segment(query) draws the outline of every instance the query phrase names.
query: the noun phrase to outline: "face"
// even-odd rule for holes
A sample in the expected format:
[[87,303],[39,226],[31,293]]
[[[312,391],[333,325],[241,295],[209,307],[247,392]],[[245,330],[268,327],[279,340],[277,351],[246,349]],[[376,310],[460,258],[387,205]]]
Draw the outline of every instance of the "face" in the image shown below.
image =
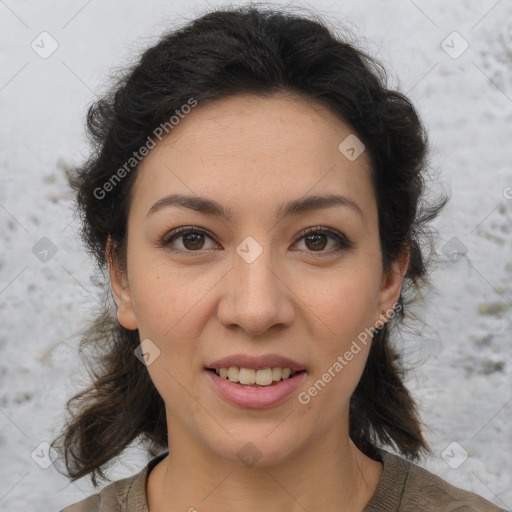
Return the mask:
[[[339,149],[340,143],[355,132],[320,105],[297,97],[240,95],[195,107],[142,161],[135,181],[129,215],[126,275],[109,266],[119,322],[128,329],[138,329],[149,356],[147,371],[165,402],[170,440],[181,440],[175,445],[202,451],[204,456],[238,461],[246,449],[264,465],[288,459],[325,439],[348,438],[348,403],[364,369],[370,343],[362,343],[364,329],[371,329],[398,299],[407,260],[396,261],[389,275],[382,271],[376,200],[366,151],[353,160]],[[263,369],[288,367],[297,373],[284,381],[287,371]],[[253,377],[266,384],[271,373],[273,385],[248,385]],[[245,384],[236,382],[237,368],[245,368],[237,375]],[[230,368],[227,379],[222,368]]]

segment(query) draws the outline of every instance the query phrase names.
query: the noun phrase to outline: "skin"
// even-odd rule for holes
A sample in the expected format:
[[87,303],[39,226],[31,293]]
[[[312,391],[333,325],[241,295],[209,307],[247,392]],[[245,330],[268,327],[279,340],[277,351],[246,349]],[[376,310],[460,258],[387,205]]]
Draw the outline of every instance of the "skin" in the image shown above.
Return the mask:
[[[149,474],[146,493],[150,512],[194,510],[201,511],[337,512],[362,510],[374,493],[383,469],[381,463],[364,456],[350,441],[348,431],[349,399],[361,376],[369,350],[369,343],[306,405],[297,401],[297,392],[306,391],[345,352],[364,329],[372,327],[398,300],[409,256],[404,253],[387,274],[382,271],[377,208],[366,151],[350,162],[337,147],[353,130],[321,105],[295,96],[238,95],[195,107],[142,161],[134,186],[128,221],[127,273],[109,261],[111,281],[119,322],[128,329],[139,329],[140,340],[150,339],[162,352],[146,369],[166,404],[170,454]],[[268,409],[250,410],[226,403],[216,392],[203,368],[216,359],[238,353],[257,355],[275,353],[296,359],[308,370],[303,386],[282,404]],[[192,194],[212,199],[234,212],[231,221],[173,205],[147,216],[150,207],[170,193]],[[277,220],[276,214],[282,203],[315,194],[339,194],[357,203],[364,216],[346,206],[337,205]],[[300,234],[309,227],[334,229],[351,240],[353,248],[334,251],[340,244],[327,234],[316,245]],[[180,236],[171,243],[178,253],[159,244],[173,229],[183,226],[203,227],[210,235],[191,240]],[[236,253],[237,246],[249,235],[261,245],[263,253],[250,264]],[[242,464],[236,453],[249,441],[261,452],[261,458],[252,468]]]

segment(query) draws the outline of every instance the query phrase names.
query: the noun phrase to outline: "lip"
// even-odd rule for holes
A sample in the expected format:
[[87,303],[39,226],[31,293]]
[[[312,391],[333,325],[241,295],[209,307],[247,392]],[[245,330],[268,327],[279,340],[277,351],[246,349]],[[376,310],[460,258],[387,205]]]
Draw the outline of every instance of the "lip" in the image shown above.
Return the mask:
[[[308,372],[303,371],[286,380],[280,381],[276,384],[261,388],[249,387],[234,383],[220,376],[215,373],[205,368],[204,372],[208,377],[214,388],[220,395],[225,400],[231,404],[242,408],[255,409],[260,409],[273,407],[279,405],[291,396],[304,381]],[[223,365],[225,360],[220,360]]]
[[306,370],[305,366],[289,358],[275,354],[268,354],[256,357],[245,354],[237,354],[225,357],[206,365],[206,368],[211,368],[216,369],[233,367],[255,369],[255,370],[276,367],[289,368],[293,371],[297,371]]

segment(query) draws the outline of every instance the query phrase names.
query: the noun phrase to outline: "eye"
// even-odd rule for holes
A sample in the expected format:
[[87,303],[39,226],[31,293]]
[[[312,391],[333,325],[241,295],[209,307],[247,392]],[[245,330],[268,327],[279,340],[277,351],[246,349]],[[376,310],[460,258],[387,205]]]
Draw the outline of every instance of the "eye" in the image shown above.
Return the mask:
[[[351,249],[353,246],[351,242],[343,235],[334,229],[325,227],[311,227],[301,233],[298,242],[303,240],[308,252],[323,253],[323,252],[330,253],[336,252],[343,250]],[[337,243],[337,248],[330,251],[324,251],[328,242],[329,238]]]
[[[354,246],[345,236],[332,228],[322,227],[312,227],[300,233],[299,237],[296,243],[304,241],[307,252],[322,253],[331,253],[350,249]],[[202,249],[205,249],[205,239],[213,240],[211,236],[203,229],[191,226],[187,226],[173,230],[166,236],[162,240],[159,245],[168,249],[174,252],[198,252]],[[334,240],[338,246],[329,251],[324,250],[328,244],[329,239]],[[172,245],[175,240],[181,240],[181,247],[176,247]]]
[[[173,251],[180,252],[196,252],[204,248],[204,242],[205,238],[213,239],[203,229],[190,226],[186,226],[174,230],[162,240],[161,245]],[[172,242],[177,239],[181,240],[183,247],[176,248],[172,246]]]

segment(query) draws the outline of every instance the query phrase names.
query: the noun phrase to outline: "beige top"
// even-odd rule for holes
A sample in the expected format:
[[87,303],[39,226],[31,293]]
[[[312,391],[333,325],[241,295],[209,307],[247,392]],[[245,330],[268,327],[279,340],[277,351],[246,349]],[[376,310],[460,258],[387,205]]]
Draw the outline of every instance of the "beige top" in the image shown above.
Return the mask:
[[[433,511],[454,512],[508,512],[475,494],[455,487],[435,475],[404,459],[380,449],[383,466],[383,471],[375,492],[363,512],[429,512]],[[148,473],[169,453],[164,453],[152,459],[138,474],[113,482],[105,487],[98,493],[67,507],[59,512],[148,512],[146,497],[146,484]]]

